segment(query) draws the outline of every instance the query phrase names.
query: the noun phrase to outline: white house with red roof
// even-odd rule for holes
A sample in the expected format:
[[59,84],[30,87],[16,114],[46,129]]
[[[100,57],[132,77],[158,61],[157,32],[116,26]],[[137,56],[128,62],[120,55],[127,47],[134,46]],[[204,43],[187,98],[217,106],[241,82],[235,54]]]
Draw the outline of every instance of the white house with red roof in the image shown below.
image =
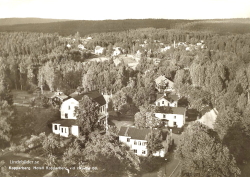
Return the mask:
[[[132,127],[121,127],[119,133],[118,132],[119,137],[119,141],[129,147],[131,151],[133,151],[136,155],[141,156],[147,156],[148,154],[147,143],[146,136],[152,132],[158,131],[159,130],[145,129],[139,129]],[[155,156],[157,156],[164,157],[168,149],[171,142],[171,132],[170,134],[166,136],[165,140],[162,140],[162,143],[164,148],[153,154]]]
[[99,105],[99,123],[103,125],[104,125],[106,121],[107,111],[107,105],[103,95],[96,91],[89,91],[91,92],[78,93],[80,92],[75,92],[70,95],[71,98],[70,98],[63,102],[60,108],[61,115],[61,119],[53,122],[52,125],[52,132],[56,134],[58,134],[62,136],[67,137],[71,134],[77,136],[79,135],[79,128],[76,121],[77,117],[75,114],[75,108],[80,106],[79,105],[79,101],[86,95],[87,96],[94,101]]

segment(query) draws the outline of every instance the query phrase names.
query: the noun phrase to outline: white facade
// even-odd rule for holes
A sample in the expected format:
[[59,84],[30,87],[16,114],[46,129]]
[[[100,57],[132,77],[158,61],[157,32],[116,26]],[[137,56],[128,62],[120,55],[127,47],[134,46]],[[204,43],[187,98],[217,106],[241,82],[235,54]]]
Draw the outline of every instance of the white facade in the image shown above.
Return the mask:
[[166,99],[163,97],[159,99],[155,102],[156,107],[157,106],[162,106],[177,107],[178,105],[178,101],[175,101],[171,102]]
[[52,132],[56,134],[60,134],[60,124],[58,123],[52,123]]
[[71,129],[71,133],[75,136],[79,136],[79,127],[75,125],[72,125]]
[[79,106],[79,102],[73,98],[71,98],[67,100],[62,103],[60,111],[61,111],[61,119],[77,119],[75,113],[75,107],[78,107]]
[[95,50],[95,54],[99,55],[103,53],[104,48],[99,46],[96,46]]
[[175,127],[180,128],[184,126],[185,122],[185,112],[184,115],[178,114],[161,113],[155,113],[155,117],[156,117],[162,120],[166,120],[168,126],[171,127]]
[[69,127],[60,126],[60,135],[66,137],[70,136],[69,135]]
[[67,126],[62,125],[59,123],[52,123],[52,132],[56,134],[59,134],[61,136],[67,137],[71,134],[75,136],[79,136],[79,129],[77,125],[73,125],[69,127]]
[[130,147],[130,151],[131,150],[136,154],[139,156],[147,156],[148,152],[147,151],[147,142],[148,141],[144,140],[131,139],[131,137],[123,136],[119,136],[119,141],[125,144],[129,147]]
[[[76,99],[72,98],[70,98],[62,103],[60,110],[61,114],[61,120],[52,123],[52,132],[61,136],[67,137],[71,134],[75,136],[79,136],[79,128],[76,123],[77,116],[75,113],[76,108],[79,107],[79,103]],[[103,104],[105,105],[100,106],[99,111],[99,122],[100,124],[104,124],[105,123],[105,119],[101,119],[104,118],[106,116],[107,110],[107,104]]]

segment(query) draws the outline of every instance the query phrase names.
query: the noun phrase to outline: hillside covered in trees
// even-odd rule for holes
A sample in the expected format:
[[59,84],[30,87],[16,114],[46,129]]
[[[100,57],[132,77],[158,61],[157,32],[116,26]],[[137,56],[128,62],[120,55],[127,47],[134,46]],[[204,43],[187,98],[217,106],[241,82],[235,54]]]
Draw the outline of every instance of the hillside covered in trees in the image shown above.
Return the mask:
[[6,25],[10,25],[25,24],[32,24],[37,23],[35,24],[42,23],[49,23],[56,22],[69,21],[71,20],[61,19],[52,19],[36,18],[3,18],[1,19],[0,20],[0,26]]
[[[74,34],[78,31],[82,36],[91,34],[92,33],[110,32],[123,31],[132,29],[147,28],[151,27],[153,28],[176,29],[180,29],[196,31],[210,31],[223,34],[227,33],[242,34],[250,31],[249,19],[242,19],[208,20],[179,20],[157,19],[127,19],[125,20],[107,20],[99,21],[81,20],[58,22],[51,23],[31,24],[21,24],[6,26],[0,26],[0,32],[27,32],[50,33],[57,33],[63,36],[68,36]],[[7,24],[12,22],[6,22]]]

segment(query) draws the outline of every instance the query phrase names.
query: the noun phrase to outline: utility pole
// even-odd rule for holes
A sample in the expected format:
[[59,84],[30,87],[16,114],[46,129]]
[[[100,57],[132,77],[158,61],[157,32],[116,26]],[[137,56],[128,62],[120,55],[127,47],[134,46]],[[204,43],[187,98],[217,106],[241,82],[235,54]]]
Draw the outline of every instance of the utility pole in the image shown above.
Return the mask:
[[43,76],[41,74],[41,94],[43,94]]
[[[108,130],[108,103],[109,101],[106,101],[106,121],[105,121],[106,122],[106,127],[105,126],[106,134]],[[107,93],[107,92],[106,92]],[[107,95],[107,94],[106,95]]]

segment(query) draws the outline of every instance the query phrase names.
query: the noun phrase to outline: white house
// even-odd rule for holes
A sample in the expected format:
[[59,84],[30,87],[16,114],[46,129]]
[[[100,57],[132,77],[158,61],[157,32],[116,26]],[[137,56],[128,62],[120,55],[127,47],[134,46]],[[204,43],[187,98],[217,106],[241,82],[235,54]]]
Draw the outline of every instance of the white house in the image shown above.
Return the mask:
[[99,108],[99,124],[104,125],[106,121],[107,109],[107,105],[105,100],[102,94],[101,94],[96,91],[91,91],[89,92],[81,93],[75,92],[70,95],[71,98],[70,98],[63,102],[60,109],[61,115],[61,120],[56,121],[52,123],[52,132],[56,134],[61,134],[59,135],[67,137],[71,134],[78,136],[79,134],[79,128],[77,125],[76,121],[77,117],[75,113],[76,106],[77,107],[79,107],[79,102],[85,95],[87,96],[98,104]]
[[66,48],[71,48],[71,45],[69,44],[65,45],[68,47]]
[[166,92],[163,94],[157,94],[157,98],[155,102],[155,105],[158,106],[165,106],[174,107],[178,107],[178,102],[179,98],[178,95],[167,93]]
[[78,47],[79,49],[84,50],[85,50],[85,47],[81,44],[79,44]]
[[112,49],[114,50],[112,55],[115,56],[117,56],[121,54],[121,48],[120,47],[116,47]]
[[160,76],[155,79],[156,87],[156,89],[160,92],[165,91],[163,90],[167,90],[172,91],[174,88],[174,82],[170,80],[163,75]]
[[[148,154],[147,143],[146,136],[153,131],[153,132],[158,130],[144,129],[139,129],[132,127],[121,127],[119,133],[118,132],[119,137],[119,141],[121,142],[130,148],[130,150],[134,152],[136,155],[141,156],[147,156]],[[170,136],[167,136],[163,143],[164,148],[153,154],[155,156],[157,156],[164,157],[166,153],[168,150],[171,140],[170,141]]]
[[170,47],[172,46],[166,46],[165,48],[161,48],[160,51],[160,52],[164,52],[172,48]]
[[96,46],[95,49],[95,54],[98,55],[102,54],[104,50],[104,48],[100,46]]
[[161,106],[157,106],[155,110],[155,117],[159,118],[160,119],[165,122],[165,125],[169,127],[173,127],[182,128],[184,125],[185,124],[186,108],[180,107],[175,107]]

